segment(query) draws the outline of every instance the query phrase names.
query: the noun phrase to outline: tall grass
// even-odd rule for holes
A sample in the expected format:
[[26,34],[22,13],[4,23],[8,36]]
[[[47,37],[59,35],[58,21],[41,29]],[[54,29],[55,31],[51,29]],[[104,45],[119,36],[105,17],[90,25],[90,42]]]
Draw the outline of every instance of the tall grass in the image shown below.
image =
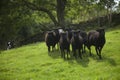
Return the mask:
[[13,49],[6,51],[2,51],[0,55],[0,80],[120,80],[120,38],[120,28],[119,28],[112,30],[112,29],[107,31],[106,34],[106,43],[103,49],[102,54],[103,59],[101,60],[99,60],[99,59],[95,52],[94,47],[92,47],[92,54],[94,54],[90,57],[88,52],[85,54],[83,54],[83,58],[82,60],[78,58],[79,59],[74,59],[74,57],[70,58],[69,60],[65,60],[60,57],[60,52],[56,50],[56,51],[49,53],[52,55],[48,55],[47,47],[46,47],[44,42],[32,44]]

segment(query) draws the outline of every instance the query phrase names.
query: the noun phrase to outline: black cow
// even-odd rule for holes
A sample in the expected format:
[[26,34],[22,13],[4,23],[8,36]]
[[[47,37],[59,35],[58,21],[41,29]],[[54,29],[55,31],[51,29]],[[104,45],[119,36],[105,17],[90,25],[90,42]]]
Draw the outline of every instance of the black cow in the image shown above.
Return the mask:
[[79,54],[79,56],[82,60],[81,50],[82,51],[83,44],[83,40],[81,36],[80,35],[79,31],[73,31],[72,37],[71,40],[72,47],[73,55],[77,58],[76,50],[78,50]]
[[66,30],[66,31],[68,35],[69,40],[71,40],[72,36],[72,30],[73,29],[69,28],[67,29]]
[[49,53],[51,49],[50,48],[52,45],[52,51],[54,48],[56,43],[55,40],[55,33],[52,31],[48,31],[45,35],[45,41],[48,48]]
[[94,30],[89,32],[88,35],[88,45],[87,46],[90,52],[90,56],[91,54],[91,47],[92,45],[96,47],[95,48],[96,52],[100,59],[103,58],[101,56],[101,52],[104,45],[106,41],[105,37],[105,33],[104,29],[97,29],[99,30]]
[[70,41],[69,41],[67,33],[61,33],[60,36],[59,44],[60,44],[61,57],[64,57],[65,60],[65,50],[67,50],[67,57],[68,59],[68,54],[70,54]]
[[83,39],[83,45],[84,43],[83,48],[83,52],[87,51],[85,49],[87,45],[87,33],[85,31],[79,30],[78,30],[80,34]]
[[55,45],[56,43],[58,48],[59,47],[58,43],[60,39],[60,33],[64,32],[63,31],[63,29],[61,28],[55,28],[57,29],[53,29],[53,30],[55,34]]
[[53,30],[55,34],[55,43],[57,44],[58,43],[60,38],[59,31],[58,29],[53,29]]

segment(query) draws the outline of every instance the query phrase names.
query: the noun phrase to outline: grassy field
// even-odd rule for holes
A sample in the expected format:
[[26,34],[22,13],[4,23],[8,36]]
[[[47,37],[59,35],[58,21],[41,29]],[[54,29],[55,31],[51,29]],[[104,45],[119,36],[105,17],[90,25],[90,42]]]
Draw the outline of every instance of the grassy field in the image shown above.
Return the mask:
[[95,52],[94,47],[92,47],[92,54],[94,54],[90,57],[88,53],[87,53],[83,55],[83,59],[78,59],[70,58],[69,60],[65,60],[60,57],[60,53],[59,51],[55,51],[51,53],[51,56],[48,55],[47,48],[44,42],[39,43],[31,44],[10,50],[6,51],[2,51],[0,55],[0,80],[120,80],[120,28],[118,28],[119,26],[116,28],[107,30],[106,35],[106,43],[103,49],[102,54],[103,59],[101,60],[99,60],[99,59]]

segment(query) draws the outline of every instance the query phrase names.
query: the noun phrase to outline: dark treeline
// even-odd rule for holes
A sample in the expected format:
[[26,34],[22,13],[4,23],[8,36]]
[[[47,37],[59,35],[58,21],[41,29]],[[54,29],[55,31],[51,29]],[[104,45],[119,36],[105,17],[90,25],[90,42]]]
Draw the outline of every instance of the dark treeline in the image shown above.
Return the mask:
[[[66,28],[70,28],[74,29],[78,30],[76,29],[86,30],[87,28],[92,26],[93,27],[99,26],[97,27],[101,26],[100,27],[108,28],[106,26],[110,25],[108,23],[108,21],[107,16],[102,16],[104,17],[100,17],[95,19],[82,22],[81,22],[78,24],[69,24],[71,23],[67,24]],[[44,41],[44,36],[46,31],[54,29],[55,28],[57,27],[51,27],[50,25],[51,29],[47,28],[49,29],[46,28],[46,30],[45,29],[43,33],[39,33],[24,39],[24,40],[20,42],[22,45],[25,44],[27,44],[35,42]],[[120,18],[119,20],[120,16],[120,12],[119,15],[117,12],[116,14],[112,14],[113,16],[113,20],[111,26],[111,27],[116,26],[120,24],[119,21],[120,23]],[[99,18],[100,22],[100,25],[97,23]]]
[[80,28],[78,29],[84,29],[88,27],[93,28],[91,27],[102,26],[106,26],[111,27],[119,24],[119,17],[120,7],[118,3],[113,0],[52,0],[54,1],[48,0],[4,0],[0,0],[0,49],[6,49],[7,43],[8,41],[12,41],[14,42],[16,46],[18,46],[26,44],[44,40],[44,33],[49,30],[59,27],[65,28],[70,27],[74,29]]
[[[84,30],[85,30],[85,28],[89,27],[93,28],[94,27],[107,27],[105,28],[109,27],[107,28],[111,27],[116,26],[120,24],[119,21],[120,23],[120,18],[119,20],[120,16],[120,13],[113,13],[112,16],[112,23],[109,25],[107,17],[107,15],[99,17],[89,20],[81,22],[77,24],[69,24],[69,26],[73,26],[74,29],[80,28]],[[99,20],[99,21],[98,22],[98,20]]]

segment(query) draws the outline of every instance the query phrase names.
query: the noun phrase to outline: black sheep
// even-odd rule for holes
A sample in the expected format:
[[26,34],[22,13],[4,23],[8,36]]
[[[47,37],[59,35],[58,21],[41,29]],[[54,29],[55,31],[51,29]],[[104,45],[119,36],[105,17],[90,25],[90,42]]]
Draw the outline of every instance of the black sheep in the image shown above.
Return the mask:
[[88,35],[88,42],[87,46],[90,52],[90,56],[91,54],[91,47],[92,45],[96,47],[95,48],[96,52],[100,59],[103,58],[101,56],[101,52],[104,45],[106,41],[105,37],[105,33],[104,29],[97,29],[99,30],[94,30],[89,32]]

